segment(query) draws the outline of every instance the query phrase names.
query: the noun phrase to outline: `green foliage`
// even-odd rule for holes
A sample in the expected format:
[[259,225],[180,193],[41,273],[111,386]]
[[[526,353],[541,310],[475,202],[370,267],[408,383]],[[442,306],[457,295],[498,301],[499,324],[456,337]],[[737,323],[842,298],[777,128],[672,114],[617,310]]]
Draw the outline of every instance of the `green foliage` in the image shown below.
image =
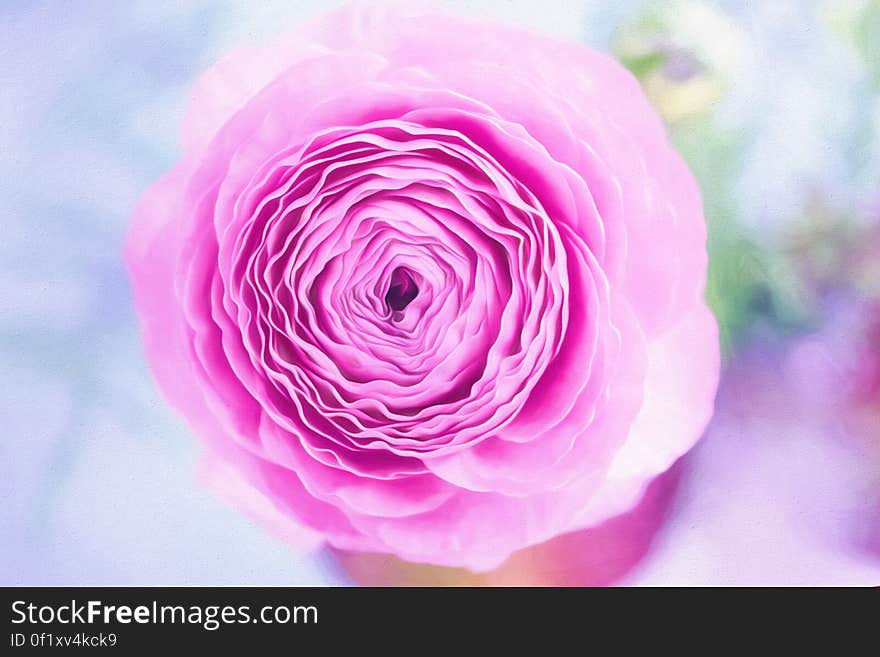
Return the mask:
[[805,321],[800,285],[787,263],[774,254],[771,246],[756,242],[742,227],[734,194],[734,183],[743,165],[742,156],[749,137],[744,131],[720,131],[709,117],[700,117],[677,125],[672,132],[674,142],[691,167],[701,187],[708,232],[709,267],[706,297],[719,323],[722,347],[727,355],[733,350],[744,331],[756,322],[764,322],[782,329],[789,329]]
[[854,22],[852,35],[856,47],[866,66],[874,87],[880,90],[880,0],[869,0],[858,14]]
[[666,56],[661,52],[651,52],[633,55],[620,55],[620,62],[635,75],[636,78],[643,81],[652,73],[665,63]]

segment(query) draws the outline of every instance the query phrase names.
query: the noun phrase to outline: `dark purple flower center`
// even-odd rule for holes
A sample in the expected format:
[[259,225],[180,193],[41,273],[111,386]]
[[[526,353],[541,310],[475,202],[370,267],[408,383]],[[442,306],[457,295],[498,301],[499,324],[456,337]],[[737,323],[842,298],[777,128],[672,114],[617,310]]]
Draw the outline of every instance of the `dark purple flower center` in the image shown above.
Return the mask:
[[385,296],[385,301],[388,307],[393,311],[398,312],[404,310],[409,303],[414,300],[419,291],[418,287],[411,272],[405,267],[396,267],[392,273],[389,288]]

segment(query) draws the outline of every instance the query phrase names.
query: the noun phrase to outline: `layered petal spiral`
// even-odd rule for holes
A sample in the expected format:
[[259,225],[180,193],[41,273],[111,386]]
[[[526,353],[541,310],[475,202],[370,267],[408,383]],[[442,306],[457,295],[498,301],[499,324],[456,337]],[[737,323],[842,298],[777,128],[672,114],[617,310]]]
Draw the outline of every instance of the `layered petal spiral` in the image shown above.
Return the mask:
[[197,83],[184,124],[184,158],[144,196],[135,214],[126,250],[148,357],[161,389],[207,444],[216,487],[250,491],[273,510],[261,516],[287,537],[299,532],[343,549],[394,553],[406,559],[483,570],[496,566],[514,551],[625,512],[636,504],[644,487],[696,442],[711,413],[719,366],[716,325],[702,298],[706,275],[705,228],[698,189],[633,78],[612,59],[579,45],[554,42],[516,30],[396,7],[353,7],[337,11],[268,45],[250,46],[224,58]]

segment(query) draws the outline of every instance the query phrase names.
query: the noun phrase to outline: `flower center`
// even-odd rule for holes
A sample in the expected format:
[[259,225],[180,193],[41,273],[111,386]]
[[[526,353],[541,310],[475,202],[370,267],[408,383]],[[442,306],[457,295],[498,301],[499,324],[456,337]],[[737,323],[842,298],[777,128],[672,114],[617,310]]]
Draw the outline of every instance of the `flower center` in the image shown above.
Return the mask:
[[385,296],[385,302],[392,311],[399,312],[404,310],[410,302],[414,300],[419,291],[413,275],[406,267],[398,267],[393,270],[391,277],[390,284]]

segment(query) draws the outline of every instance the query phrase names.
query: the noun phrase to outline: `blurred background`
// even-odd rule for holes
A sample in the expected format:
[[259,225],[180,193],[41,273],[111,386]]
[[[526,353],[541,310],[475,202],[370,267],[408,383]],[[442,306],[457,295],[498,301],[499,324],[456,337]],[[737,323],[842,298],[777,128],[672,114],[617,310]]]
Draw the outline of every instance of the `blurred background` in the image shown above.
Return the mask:
[[[512,23],[610,51],[636,74],[701,183],[710,235],[709,301],[721,325],[725,364],[715,418],[701,443],[676,466],[676,484],[659,527],[633,561],[605,578],[602,558],[579,564],[579,547],[568,549],[566,568],[591,568],[596,576],[578,581],[657,585],[880,584],[880,1],[591,1],[461,0],[442,3],[467,15]],[[147,370],[120,250],[136,198],[179,157],[178,127],[190,87],[201,71],[232,46],[272,36],[336,3],[313,0],[66,1],[4,0],[0,5],[0,510],[0,584],[275,584],[348,584],[359,567],[325,553],[307,554],[281,543],[197,483],[198,442],[158,396]],[[622,549],[612,542],[603,548],[611,558]]]

